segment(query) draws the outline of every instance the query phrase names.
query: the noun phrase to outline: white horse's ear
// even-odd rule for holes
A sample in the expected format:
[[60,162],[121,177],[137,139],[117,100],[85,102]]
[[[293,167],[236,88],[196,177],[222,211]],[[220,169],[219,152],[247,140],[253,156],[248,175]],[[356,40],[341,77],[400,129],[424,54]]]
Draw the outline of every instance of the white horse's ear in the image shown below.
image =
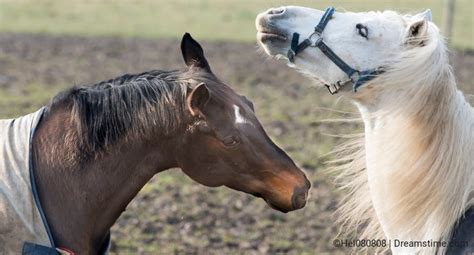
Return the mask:
[[413,22],[408,26],[407,33],[407,38],[406,43],[407,45],[416,46],[424,46],[426,41],[428,40],[428,20],[424,18],[416,18],[414,22]]
[[424,19],[431,22],[432,20],[432,13],[431,9],[426,9],[426,10],[422,12],[415,15],[414,16],[415,19]]

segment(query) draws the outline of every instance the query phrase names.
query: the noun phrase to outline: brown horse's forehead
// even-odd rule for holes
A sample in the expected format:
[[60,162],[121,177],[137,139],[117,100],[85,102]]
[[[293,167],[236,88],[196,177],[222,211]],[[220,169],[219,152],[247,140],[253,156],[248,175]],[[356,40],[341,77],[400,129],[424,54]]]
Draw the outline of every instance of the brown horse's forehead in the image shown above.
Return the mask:
[[246,111],[246,107],[244,105],[240,104],[233,104],[232,107],[234,119],[234,123],[237,124],[252,124],[252,120],[251,116],[248,115],[249,111]]
[[216,132],[222,135],[228,135],[247,126],[258,126],[258,121],[250,107],[244,102],[242,100],[240,96],[236,95],[232,100],[228,99],[222,104],[218,104],[213,110],[209,109],[214,113],[209,116],[213,126],[216,128]]
[[194,83],[205,83],[210,90],[211,94],[211,100],[216,104],[215,107],[217,107],[228,116],[233,118],[236,122],[240,121],[244,117],[251,119],[255,118],[254,117],[253,110],[253,103],[246,97],[237,93],[232,88],[232,87],[220,81],[217,77],[213,76],[206,76],[201,79],[194,79]]
[[252,103],[245,97],[234,92],[232,94],[227,96],[229,97],[224,100],[223,110],[227,112],[229,116],[231,116],[236,124],[253,121],[254,115],[253,110],[251,105]]

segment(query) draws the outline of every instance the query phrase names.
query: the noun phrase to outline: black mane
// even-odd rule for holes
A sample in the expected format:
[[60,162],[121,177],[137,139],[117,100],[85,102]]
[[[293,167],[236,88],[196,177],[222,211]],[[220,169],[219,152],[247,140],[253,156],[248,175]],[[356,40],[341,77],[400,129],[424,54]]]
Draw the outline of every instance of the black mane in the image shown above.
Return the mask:
[[231,89],[224,85],[220,84],[212,74],[206,72],[185,70],[186,71],[162,71],[156,70],[134,75],[128,74],[109,80],[86,86],[75,87],[56,96],[51,103],[50,108],[62,107],[66,104],[71,106],[71,112],[77,124],[78,135],[82,137],[81,144],[82,154],[91,155],[101,151],[121,138],[128,137],[142,137],[150,132],[159,130],[162,134],[167,135],[181,127],[186,114],[185,105],[187,90],[204,81],[213,94],[227,99]]

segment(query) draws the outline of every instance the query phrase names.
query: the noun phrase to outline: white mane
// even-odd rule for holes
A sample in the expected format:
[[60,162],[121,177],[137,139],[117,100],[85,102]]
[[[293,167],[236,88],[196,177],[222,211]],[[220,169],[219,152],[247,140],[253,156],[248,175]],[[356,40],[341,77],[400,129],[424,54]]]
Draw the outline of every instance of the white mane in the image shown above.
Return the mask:
[[[442,240],[449,241],[453,227],[465,210],[474,205],[474,110],[466,101],[461,92],[457,90],[444,43],[434,24],[429,23],[428,33],[429,37],[423,47],[407,47],[404,51],[395,53],[390,62],[386,74],[366,85],[366,88],[354,95],[354,99],[362,114],[365,125],[365,136],[343,146],[336,151],[338,160],[333,162],[339,164],[333,169],[339,172],[337,182],[348,192],[338,211],[340,222],[350,229],[359,232],[363,238],[383,238],[407,240]],[[374,104],[364,104],[363,99],[367,94],[378,95]],[[423,249],[418,252],[425,254],[433,254],[437,252],[432,249]],[[442,246],[438,251],[444,253]]]
[[[334,169],[338,174],[337,181],[347,193],[338,210],[340,221],[350,233],[356,232],[356,238],[384,239],[390,242],[392,254],[444,254],[457,221],[467,209],[474,205],[474,111],[457,88],[449,62],[446,48],[437,28],[431,21],[431,10],[413,15],[401,15],[394,12],[342,13],[336,12],[321,35],[323,40],[339,58],[357,70],[384,69],[384,73],[361,86],[355,94],[350,84],[339,91],[353,101],[361,113],[365,128],[364,134],[359,138],[337,149]],[[293,33],[300,34],[304,38],[314,31],[315,22],[322,19],[324,11],[296,6],[287,6],[271,9],[258,15],[256,20],[257,38],[267,54],[274,56],[286,56]],[[320,49],[313,47],[299,52],[291,65],[314,79],[317,83],[330,84],[347,79],[347,72],[342,70]],[[395,247],[395,240],[410,242],[430,242],[429,248],[405,247]]]

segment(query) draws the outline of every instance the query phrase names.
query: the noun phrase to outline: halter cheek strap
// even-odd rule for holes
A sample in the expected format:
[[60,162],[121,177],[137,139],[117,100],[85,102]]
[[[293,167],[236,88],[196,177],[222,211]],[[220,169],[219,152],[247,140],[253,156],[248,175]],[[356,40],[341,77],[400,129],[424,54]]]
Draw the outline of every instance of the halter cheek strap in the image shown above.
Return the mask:
[[[322,35],[323,32],[335,11],[334,7],[328,7],[318,24],[315,28],[313,33],[306,39],[303,42],[299,43],[299,33],[293,33],[293,35],[290,48],[287,54],[289,61],[293,63],[296,56],[308,47],[314,47],[319,48],[322,52],[326,56],[344,72],[348,75],[348,80],[344,81],[337,81],[333,84],[325,84],[331,94],[336,94],[341,87],[349,83],[352,83],[353,91],[356,92],[358,88],[378,75],[384,72],[382,68],[378,68],[360,71],[351,67],[345,62],[325,44]],[[313,38],[317,38],[314,42]]]
[[288,52],[288,57],[292,63],[293,61],[294,63],[294,57],[302,51],[313,44],[311,40],[313,36],[313,35],[317,35],[320,37],[325,28],[332,16],[335,11],[335,9],[331,7],[327,7],[326,11],[316,27],[315,28],[314,32],[310,36],[310,37],[306,39],[301,43],[299,43],[299,39],[300,35],[297,33],[293,33],[293,36],[290,49]]

